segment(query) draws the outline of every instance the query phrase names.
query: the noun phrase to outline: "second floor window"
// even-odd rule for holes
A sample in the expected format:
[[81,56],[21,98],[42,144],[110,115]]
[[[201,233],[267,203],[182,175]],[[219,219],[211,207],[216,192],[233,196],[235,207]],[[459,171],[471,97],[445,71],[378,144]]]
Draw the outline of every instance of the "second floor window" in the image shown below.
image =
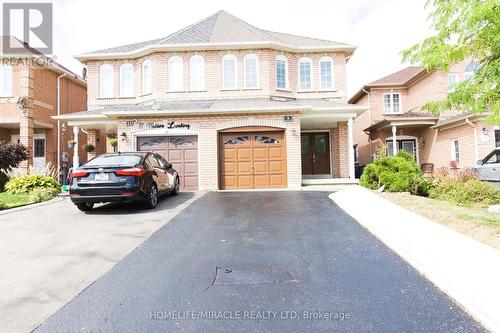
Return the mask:
[[464,78],[465,80],[469,80],[480,68],[480,64],[475,62],[473,62],[471,63],[465,67],[464,72]]
[[281,55],[276,58],[276,88],[281,89],[288,89],[288,62],[286,57]]
[[333,87],[333,63],[332,58],[328,57],[322,57],[319,62],[320,80],[320,89],[332,89]]
[[7,97],[12,96],[12,66],[11,66],[7,64],[4,64],[0,65],[0,96]]
[[203,57],[199,55],[196,55],[191,57],[189,61],[190,77],[190,90],[195,91],[200,91],[205,89],[205,80],[204,61]]
[[152,91],[152,65],[151,60],[145,60],[142,64],[142,94],[150,94]]
[[451,157],[452,161],[454,161],[458,164],[460,161],[460,157],[459,140],[457,139],[451,141]]
[[398,93],[388,93],[383,95],[384,103],[384,113],[400,113],[401,111],[400,98],[400,94]]
[[169,91],[180,91],[184,90],[183,73],[183,59],[179,56],[173,56],[168,59],[168,87]]
[[105,64],[100,66],[100,97],[109,98],[109,97],[113,97],[114,94],[113,89],[114,89],[113,66],[109,64]]
[[302,90],[310,90],[312,89],[311,78],[312,66],[312,62],[310,58],[301,58],[299,61],[299,89]]
[[259,63],[257,55],[253,54],[249,54],[244,57],[244,72],[245,88],[249,89],[253,89],[258,88]]
[[458,84],[459,80],[458,74],[454,73],[449,73],[448,76],[448,92],[452,92],[454,91],[457,84]]
[[234,89],[236,88],[237,76],[237,61],[236,56],[229,54],[231,55],[225,55],[222,59],[222,66],[223,84],[223,88],[226,89]]
[[122,64],[120,67],[120,96],[123,97],[130,97],[134,96],[134,68],[132,64]]

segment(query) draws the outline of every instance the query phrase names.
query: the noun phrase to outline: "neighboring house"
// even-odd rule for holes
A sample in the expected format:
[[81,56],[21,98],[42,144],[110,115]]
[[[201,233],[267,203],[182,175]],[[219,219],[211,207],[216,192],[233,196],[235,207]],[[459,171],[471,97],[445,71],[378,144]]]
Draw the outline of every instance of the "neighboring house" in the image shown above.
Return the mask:
[[[58,163],[57,152],[57,121],[50,117],[57,115],[58,105],[58,94],[60,102],[60,114],[66,114],[86,110],[86,81],[77,75],[56,62],[46,57],[27,45],[12,37],[2,37],[0,47],[0,139],[9,142],[21,143],[29,149],[29,159],[20,165],[26,169],[30,164],[40,169],[50,162],[56,168]],[[61,126],[60,148],[61,160],[61,165],[67,164],[71,157],[71,153],[67,146],[67,142],[72,136],[72,129]],[[2,53],[4,43],[10,43],[25,50],[21,53],[15,55]],[[81,142],[85,142],[85,135],[81,134]],[[83,155],[83,147],[79,146]],[[58,92],[58,77],[60,90]]]
[[97,51],[76,56],[86,65],[88,74],[88,108],[86,112],[58,117],[71,125],[85,129],[91,138],[103,133],[114,134],[119,138],[118,151],[146,150],[160,152],[181,173],[181,187],[190,190],[201,189],[300,188],[304,174],[346,179],[354,177],[352,144],[352,125],[354,118],[364,111],[364,107],[347,104],[346,89],[346,63],[356,48],[347,44],[268,31],[257,28],[223,11],[219,12],[164,38]]
[[365,165],[371,162],[378,149],[383,148],[389,154],[394,154],[397,150],[402,149],[413,154],[419,165],[430,163],[434,168],[445,167],[472,167],[496,147],[500,145],[500,132],[498,127],[489,125],[484,122],[485,116],[474,115],[469,112],[457,111],[448,111],[437,117],[422,111],[421,107],[427,102],[445,99],[448,93],[453,90],[453,85],[472,76],[477,65],[469,60],[451,67],[449,73],[438,70],[429,72],[420,67],[408,67],[364,86],[348,102],[368,107],[368,111],[357,118],[354,127],[355,154],[360,165]]

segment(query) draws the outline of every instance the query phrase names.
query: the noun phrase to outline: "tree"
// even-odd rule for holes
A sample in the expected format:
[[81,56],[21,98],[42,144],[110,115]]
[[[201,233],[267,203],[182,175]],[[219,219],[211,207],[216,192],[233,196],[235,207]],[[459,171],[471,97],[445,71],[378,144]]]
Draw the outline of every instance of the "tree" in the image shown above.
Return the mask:
[[442,101],[433,101],[423,105],[424,109],[437,115],[443,111],[452,109],[469,110],[475,114],[492,113],[487,117],[487,121],[500,125],[500,0],[427,0],[426,7],[431,6],[433,10],[429,17],[435,34],[419,43],[403,51],[403,62],[418,63],[430,71],[436,69],[448,71],[451,64],[457,63],[470,58],[480,64],[471,78],[457,84],[453,92],[449,93],[446,99]]

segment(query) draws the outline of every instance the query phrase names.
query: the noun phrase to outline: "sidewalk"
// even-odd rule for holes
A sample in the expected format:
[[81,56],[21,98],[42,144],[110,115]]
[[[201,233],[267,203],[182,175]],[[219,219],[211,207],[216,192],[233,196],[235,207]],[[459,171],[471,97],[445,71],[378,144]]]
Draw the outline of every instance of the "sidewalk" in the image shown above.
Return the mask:
[[396,205],[362,188],[351,188],[331,194],[330,198],[357,221],[414,267],[439,288],[462,306],[488,329],[494,332],[500,332],[500,252],[479,242]]

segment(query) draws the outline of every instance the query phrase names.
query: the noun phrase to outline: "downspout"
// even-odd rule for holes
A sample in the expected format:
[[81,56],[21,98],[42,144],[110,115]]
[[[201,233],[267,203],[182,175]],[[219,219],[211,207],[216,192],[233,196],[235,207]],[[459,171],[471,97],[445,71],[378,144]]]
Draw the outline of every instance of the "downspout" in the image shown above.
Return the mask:
[[[59,178],[61,178],[61,140],[60,125],[60,121],[61,120],[57,119],[57,170]],[[60,99],[61,101],[60,94],[60,82],[61,78],[65,77],[67,73],[63,73],[63,74],[57,77],[57,116],[59,117],[61,112]]]
[[469,118],[466,118],[465,121],[467,124],[473,127],[474,135],[475,154],[475,161],[477,161],[479,160],[478,145],[477,133],[477,129],[476,125],[471,122],[470,122]]
[[[367,94],[368,98],[368,110],[369,124],[370,126],[374,124],[372,123],[371,108],[371,97],[368,91],[367,92],[363,86],[362,91]],[[372,159],[373,155],[373,149],[370,135],[368,135],[368,139],[370,150],[370,159]]]

